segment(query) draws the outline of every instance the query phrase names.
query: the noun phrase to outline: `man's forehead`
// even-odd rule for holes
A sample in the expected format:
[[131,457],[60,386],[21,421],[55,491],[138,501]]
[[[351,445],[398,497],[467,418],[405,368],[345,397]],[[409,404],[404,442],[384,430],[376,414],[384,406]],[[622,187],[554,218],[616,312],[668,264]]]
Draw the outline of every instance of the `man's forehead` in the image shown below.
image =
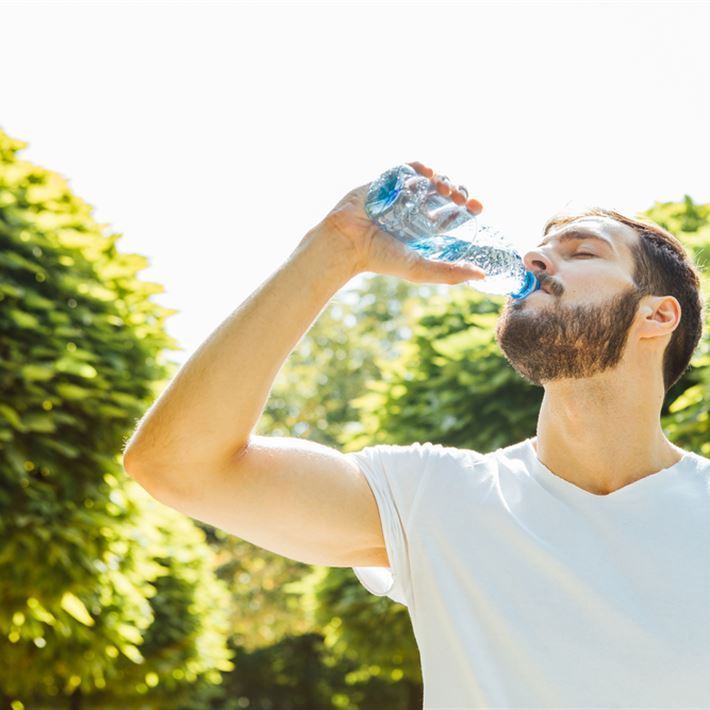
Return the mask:
[[625,251],[630,252],[633,246],[638,241],[638,236],[635,230],[629,226],[612,218],[604,216],[585,216],[563,225],[551,227],[545,236],[545,241],[570,231],[579,230],[588,231],[606,238],[621,252]]

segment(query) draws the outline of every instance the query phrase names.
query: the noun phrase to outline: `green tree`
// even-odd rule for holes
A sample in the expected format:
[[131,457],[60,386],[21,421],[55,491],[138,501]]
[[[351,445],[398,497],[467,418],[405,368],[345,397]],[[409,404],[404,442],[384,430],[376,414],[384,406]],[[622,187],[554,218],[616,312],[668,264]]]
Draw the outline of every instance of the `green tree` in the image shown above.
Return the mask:
[[329,446],[339,447],[345,439],[363,428],[354,402],[364,391],[367,383],[379,379],[382,365],[395,358],[411,334],[411,325],[418,314],[422,312],[427,299],[441,291],[441,287],[413,284],[403,280],[368,274],[357,288],[345,289],[337,293],[290,355],[275,381],[268,401],[256,431],[264,435],[297,436]]
[[[662,424],[670,439],[682,447],[710,458],[710,308],[706,312],[704,336],[691,362],[689,369],[667,394],[662,411]],[[649,218],[679,237],[700,268],[705,298],[710,292],[710,271],[707,266],[710,261],[710,204],[696,205],[689,195],[685,195],[682,203],[657,203],[646,213]]]
[[218,669],[231,669],[221,608],[229,597],[206,563],[211,552],[193,523],[158,505],[124,473],[119,456],[127,435],[175,368],[162,354],[176,345],[164,332],[164,319],[175,312],[150,302],[150,295],[164,291],[160,285],[138,281],[136,274],[148,264],[143,256],[117,252],[118,234],[107,236],[91,216],[92,207],[73,194],[62,176],[17,158],[27,144],[0,131],[0,386],[0,612],[0,691],[4,699],[54,706],[61,696],[71,696],[73,708],[92,694],[106,701],[145,697],[146,707],[158,706],[162,694],[173,699],[187,695],[198,682],[219,682]]

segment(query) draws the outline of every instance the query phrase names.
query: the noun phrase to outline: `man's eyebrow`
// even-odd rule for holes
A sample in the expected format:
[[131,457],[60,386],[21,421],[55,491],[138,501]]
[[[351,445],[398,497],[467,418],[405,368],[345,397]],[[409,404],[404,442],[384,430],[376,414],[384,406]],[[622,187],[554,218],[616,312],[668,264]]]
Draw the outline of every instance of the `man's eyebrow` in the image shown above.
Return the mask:
[[[580,229],[568,229],[555,238],[561,242],[575,240],[592,239],[600,241],[613,250],[614,250],[614,246],[610,240],[593,232]],[[550,242],[555,236],[548,236],[543,239],[538,246],[543,246]]]

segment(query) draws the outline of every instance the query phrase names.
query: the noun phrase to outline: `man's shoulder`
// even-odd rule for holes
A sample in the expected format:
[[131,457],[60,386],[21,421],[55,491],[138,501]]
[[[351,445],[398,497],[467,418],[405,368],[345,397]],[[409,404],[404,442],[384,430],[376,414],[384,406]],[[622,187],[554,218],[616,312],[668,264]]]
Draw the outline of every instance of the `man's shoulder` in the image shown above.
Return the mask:
[[515,443],[505,445],[489,451],[482,451],[477,449],[443,444],[434,444],[428,443],[431,458],[451,458],[462,462],[483,464],[487,463],[524,460],[529,451],[529,438]]
[[507,445],[488,451],[451,444],[433,442],[428,440],[424,441],[419,440],[406,444],[379,443],[370,445],[357,452],[350,452],[355,456],[378,456],[384,459],[403,462],[407,461],[423,463],[441,463],[450,462],[468,466],[487,463],[520,461],[524,460],[529,451],[529,438],[522,441]]
[[710,469],[710,458],[707,457],[699,453],[686,449],[682,449],[686,458],[690,461],[695,462],[700,468],[704,469]]

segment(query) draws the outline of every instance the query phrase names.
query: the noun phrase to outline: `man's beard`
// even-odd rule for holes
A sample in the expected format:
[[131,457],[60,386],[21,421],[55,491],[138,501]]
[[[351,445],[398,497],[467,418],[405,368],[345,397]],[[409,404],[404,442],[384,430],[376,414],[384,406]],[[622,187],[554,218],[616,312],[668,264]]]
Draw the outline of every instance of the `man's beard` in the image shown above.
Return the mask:
[[556,299],[553,307],[543,304],[531,305],[524,300],[507,302],[496,327],[496,339],[505,356],[512,366],[523,378],[536,385],[565,378],[584,378],[599,374],[616,366],[622,358],[628,334],[642,296],[636,288],[632,287],[600,305],[562,306],[557,295],[548,297]]

